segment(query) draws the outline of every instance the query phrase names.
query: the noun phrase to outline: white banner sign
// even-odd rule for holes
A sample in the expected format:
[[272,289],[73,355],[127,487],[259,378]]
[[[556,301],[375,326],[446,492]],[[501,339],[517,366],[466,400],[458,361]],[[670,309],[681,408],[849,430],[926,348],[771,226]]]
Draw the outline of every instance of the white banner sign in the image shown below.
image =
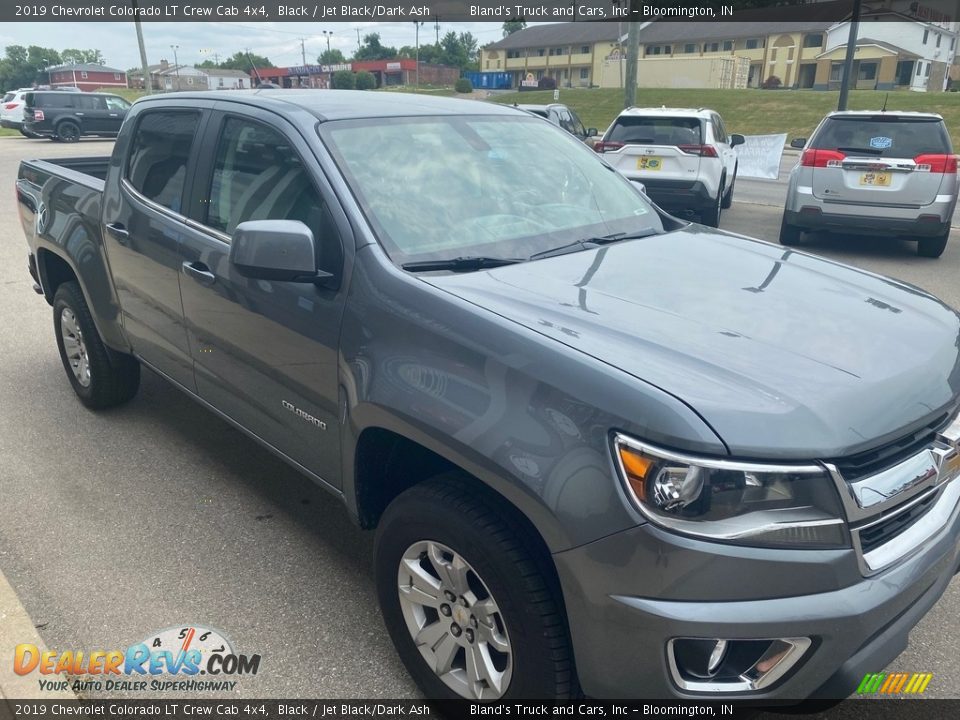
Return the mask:
[[778,179],[782,153],[787,139],[787,134],[745,136],[745,143],[735,148],[738,155],[738,176],[767,179]]

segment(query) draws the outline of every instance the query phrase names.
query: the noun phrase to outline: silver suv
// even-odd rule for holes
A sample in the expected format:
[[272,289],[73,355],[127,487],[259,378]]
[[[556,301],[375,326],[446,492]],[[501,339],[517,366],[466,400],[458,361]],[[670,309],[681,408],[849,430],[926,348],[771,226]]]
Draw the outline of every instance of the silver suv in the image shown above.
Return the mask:
[[731,206],[737,172],[737,154],[733,148],[745,142],[742,135],[728,133],[719,114],[710,109],[658,108],[630,108],[621,112],[594,148],[612,166],[632,181],[642,182],[649,197],[668,212],[690,212],[698,214],[703,224],[718,228],[721,210]]
[[803,231],[824,231],[905,237],[918,240],[918,255],[936,258],[943,253],[948,239],[951,220],[957,200],[957,162],[942,117],[938,114],[911,112],[844,111],[831,113],[821,122],[808,142],[801,137],[790,144],[804,149],[799,162],[791,171],[779,240],[784,245],[798,245]]

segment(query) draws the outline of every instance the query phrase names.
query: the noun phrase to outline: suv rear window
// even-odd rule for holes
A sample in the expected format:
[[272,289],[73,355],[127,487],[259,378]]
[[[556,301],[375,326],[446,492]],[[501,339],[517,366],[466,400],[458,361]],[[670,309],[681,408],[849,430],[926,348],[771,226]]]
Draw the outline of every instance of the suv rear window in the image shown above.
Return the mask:
[[633,116],[620,116],[615,122],[606,141],[628,144],[679,145],[697,145],[702,143],[701,121],[697,118],[651,116],[647,117]]
[[847,153],[860,153],[878,157],[911,158],[923,154],[952,154],[951,143],[942,121],[934,118],[910,118],[882,116],[850,116],[828,118],[809,146],[814,149],[840,150]]
[[6,94],[5,94],[1,102],[5,102],[4,103],[12,101],[14,99],[15,95],[15,94],[11,92]]

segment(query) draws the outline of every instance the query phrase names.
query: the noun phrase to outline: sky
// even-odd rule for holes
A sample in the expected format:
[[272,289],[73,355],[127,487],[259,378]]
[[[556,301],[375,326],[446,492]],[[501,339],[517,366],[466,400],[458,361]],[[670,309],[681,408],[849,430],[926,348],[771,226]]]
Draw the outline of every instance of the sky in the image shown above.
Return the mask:
[[[177,60],[184,65],[197,64],[219,53],[221,60],[244,48],[268,58],[278,66],[300,65],[302,61],[300,37],[304,39],[307,63],[313,63],[328,44],[322,30],[333,30],[329,47],[341,49],[347,57],[357,49],[357,29],[361,36],[371,32],[380,32],[382,45],[398,47],[415,44],[415,30],[412,22],[370,22],[342,23],[290,22],[235,23],[225,22],[142,22],[148,62],[153,65],[163,59],[174,62],[172,45],[178,45]],[[24,46],[37,45],[62,51],[67,48],[100,49],[108,66],[124,70],[140,65],[134,22],[33,23],[0,23],[0,48],[15,44]],[[440,22],[440,37],[449,31],[474,33],[480,46],[502,38],[502,23],[446,23]],[[420,44],[433,43],[437,35],[432,22],[420,28]]]

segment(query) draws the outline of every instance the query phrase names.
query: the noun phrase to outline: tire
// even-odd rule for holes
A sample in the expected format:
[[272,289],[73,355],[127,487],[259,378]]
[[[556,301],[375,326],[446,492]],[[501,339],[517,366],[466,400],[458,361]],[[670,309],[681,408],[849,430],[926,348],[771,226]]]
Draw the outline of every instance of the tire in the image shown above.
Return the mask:
[[802,231],[799,227],[789,224],[784,216],[782,220],[779,237],[780,244],[790,247],[799,245],[801,240]]
[[738,168],[735,167],[733,179],[725,194],[723,195],[723,199],[721,205],[722,209],[728,209],[732,206],[734,190],[736,181]]
[[54,297],[54,327],[60,356],[69,381],[82,403],[92,409],[102,409],[122,404],[135,396],[139,387],[140,373],[140,363],[131,356],[107,349],[100,338],[79,285],[75,282],[65,282],[59,286]]
[[[390,503],[379,524],[375,545],[375,571],[380,605],[389,632],[404,665],[427,697],[437,699],[564,699],[578,694],[572,652],[559,587],[549,556],[535,550],[539,541],[521,522],[509,522],[514,508],[456,473],[447,473],[410,488]],[[486,662],[486,682],[468,682],[470,648]],[[414,575],[437,599],[409,593]],[[445,658],[453,670],[440,675],[433,668]],[[418,629],[426,639],[422,653],[412,636]],[[462,573],[453,573],[453,562],[459,559]],[[453,591],[453,602],[443,593]],[[425,598],[429,607],[415,601]],[[448,567],[443,575],[435,568]]]
[[917,252],[918,256],[930,258],[939,258],[943,253],[946,247],[949,236],[949,230],[941,236],[919,238],[918,243]]
[[59,123],[55,129],[55,133],[59,140],[66,143],[73,143],[79,141],[81,134],[80,127],[73,121],[66,120]]
[[701,223],[711,227],[718,228],[720,220],[723,205],[724,189],[723,182],[721,182],[717,197],[709,208],[702,210],[700,214]]

